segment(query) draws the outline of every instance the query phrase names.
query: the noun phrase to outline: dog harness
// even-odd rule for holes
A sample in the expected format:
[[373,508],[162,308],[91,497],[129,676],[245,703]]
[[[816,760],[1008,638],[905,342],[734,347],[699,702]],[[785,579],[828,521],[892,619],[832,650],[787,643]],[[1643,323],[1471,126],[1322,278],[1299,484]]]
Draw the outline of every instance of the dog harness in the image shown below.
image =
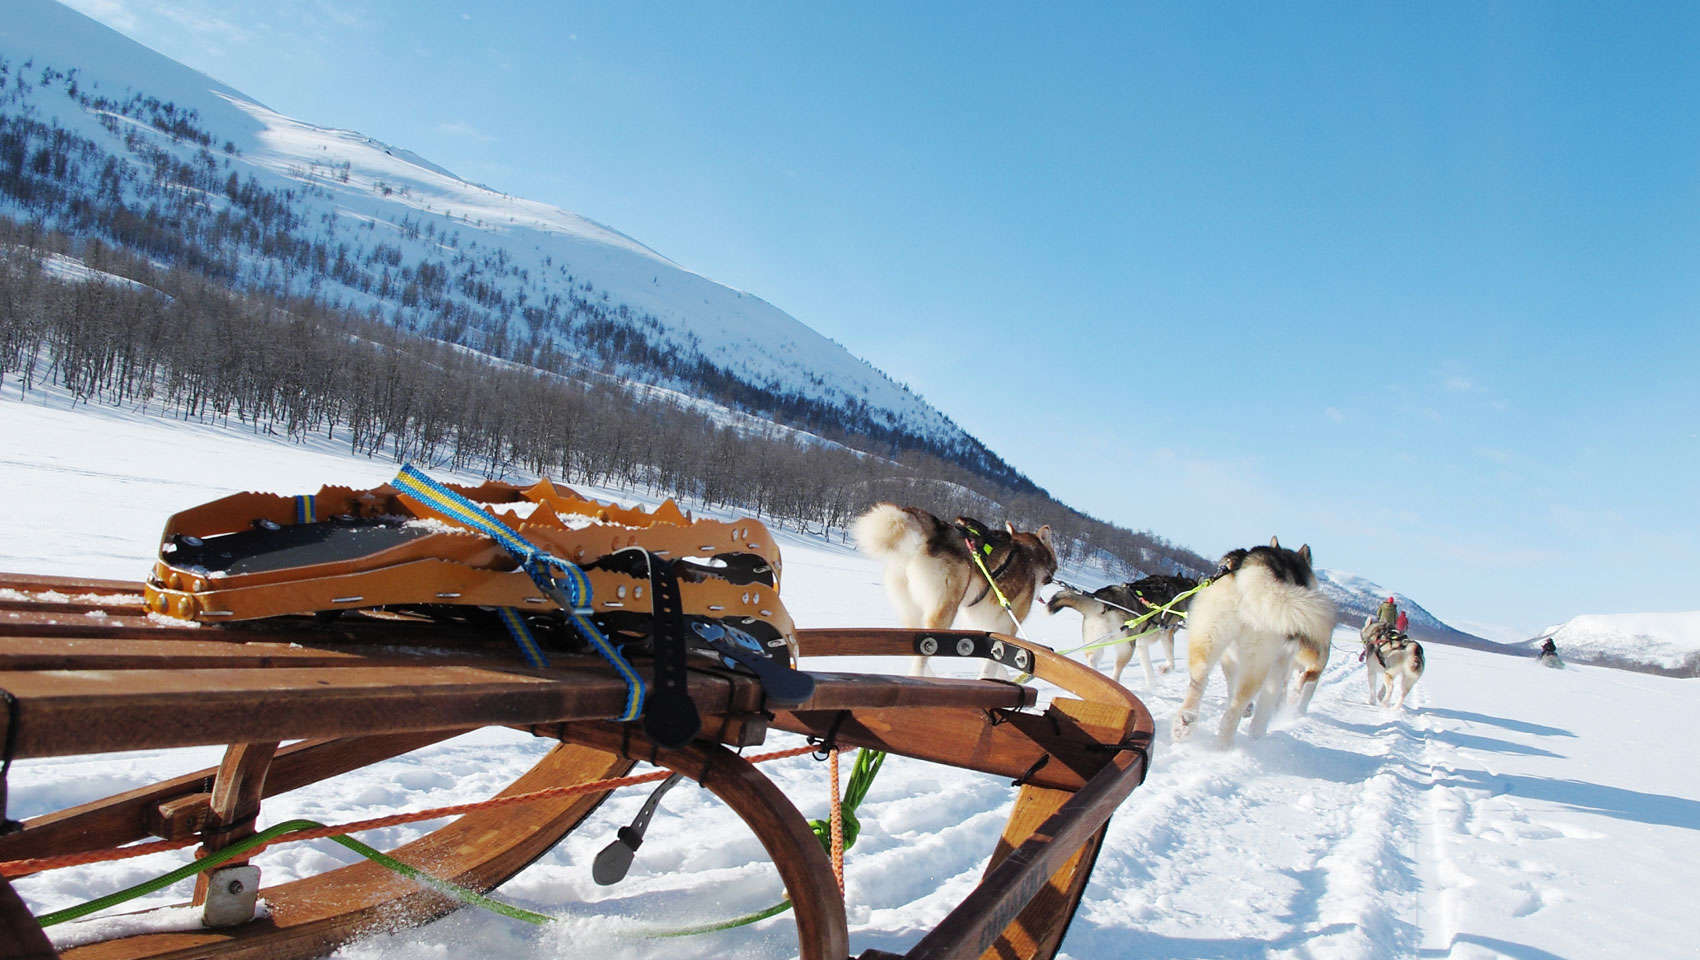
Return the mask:
[[1388,639],[1373,641],[1365,644],[1365,652],[1360,654],[1360,662],[1364,661],[1369,651],[1373,649],[1377,660],[1384,669],[1389,668],[1384,653],[1403,649],[1412,643],[1407,634],[1399,634],[1390,631]]
[[1015,552],[1012,548],[1013,537],[1006,532],[993,530],[971,517],[960,516],[952,523],[962,535],[968,549],[979,558],[983,567],[1001,550],[1002,554],[996,565],[990,567],[985,585],[977,596],[965,605],[972,606],[984,600],[995,582],[1008,568],[1013,560]]

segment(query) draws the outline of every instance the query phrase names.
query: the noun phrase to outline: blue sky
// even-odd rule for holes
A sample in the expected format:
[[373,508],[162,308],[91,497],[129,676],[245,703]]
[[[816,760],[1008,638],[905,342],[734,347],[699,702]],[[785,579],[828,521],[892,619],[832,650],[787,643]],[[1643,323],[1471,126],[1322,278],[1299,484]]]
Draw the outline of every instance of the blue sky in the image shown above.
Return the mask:
[[1579,613],[1695,608],[1700,452],[1700,6],[1468,3],[1395,6],[1171,4],[1052,11],[996,4],[607,4],[144,0],[73,0],[70,5],[297,118],[359,131],[417,152],[470,180],[568,208],[626,232],[689,268],[767,299],[906,382],[1067,503],[1212,555],[1269,537],[1311,542],[1321,565],[1358,573],[1409,594],[1443,617],[1534,631]]

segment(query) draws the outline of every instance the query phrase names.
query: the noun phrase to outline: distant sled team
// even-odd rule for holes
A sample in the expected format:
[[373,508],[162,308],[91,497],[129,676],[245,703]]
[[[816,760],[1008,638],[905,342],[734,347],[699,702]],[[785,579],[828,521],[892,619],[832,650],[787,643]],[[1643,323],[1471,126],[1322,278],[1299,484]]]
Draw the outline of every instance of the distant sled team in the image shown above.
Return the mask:
[[[1424,672],[1425,658],[1421,644],[1393,626],[1375,617],[1366,617],[1359,634],[1365,647],[1360,657],[1366,664],[1371,703],[1399,707]],[[1397,699],[1393,699],[1395,684],[1398,688]]]

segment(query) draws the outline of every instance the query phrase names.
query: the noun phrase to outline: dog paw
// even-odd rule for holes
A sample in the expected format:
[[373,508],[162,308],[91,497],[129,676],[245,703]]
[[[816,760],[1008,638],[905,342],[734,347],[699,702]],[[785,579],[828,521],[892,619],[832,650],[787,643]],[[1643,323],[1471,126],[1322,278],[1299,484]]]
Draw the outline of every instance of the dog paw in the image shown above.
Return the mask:
[[1160,665],[1156,669],[1159,674],[1167,674],[1171,672],[1173,667]]
[[1177,716],[1172,724],[1171,731],[1172,740],[1178,742],[1186,740],[1191,735],[1195,718],[1190,718],[1183,716]]

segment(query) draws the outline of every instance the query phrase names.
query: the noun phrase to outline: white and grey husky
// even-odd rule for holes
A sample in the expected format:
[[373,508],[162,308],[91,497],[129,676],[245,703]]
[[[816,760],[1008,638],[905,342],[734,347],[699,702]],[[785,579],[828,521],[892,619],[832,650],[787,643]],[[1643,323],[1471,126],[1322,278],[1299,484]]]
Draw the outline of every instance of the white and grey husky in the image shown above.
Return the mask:
[[[886,590],[903,624],[911,628],[946,629],[956,625],[963,628],[1012,633],[1027,616],[1039,587],[1050,581],[1058,566],[1048,525],[1032,533],[1018,532],[1006,523],[1007,536],[996,536],[992,551],[982,561],[1011,608],[1007,614],[974,563],[960,525],[971,520],[963,517],[954,525],[918,508],[880,502],[852,521],[852,535],[862,552],[883,559]],[[919,676],[926,671],[926,658],[916,656],[911,672]],[[1002,669],[989,661],[982,669],[982,676],[997,676]]]
[[1285,701],[1287,681],[1301,647],[1326,651],[1335,619],[1335,606],[1317,587],[1308,544],[1295,551],[1281,548],[1276,538],[1269,545],[1232,551],[1223,557],[1216,576],[1208,586],[1193,597],[1188,616],[1189,687],[1171,728],[1176,741],[1190,736],[1211,669],[1221,662],[1228,681],[1228,703],[1217,733],[1224,745],[1231,744],[1247,705],[1255,698],[1256,706],[1249,733],[1260,737]]
[[[1427,662],[1421,644],[1372,616],[1366,616],[1360,635],[1365,647],[1361,659],[1366,663],[1371,703],[1386,705],[1397,710],[1423,673]],[[1396,680],[1400,688],[1396,700],[1392,698]]]
[[[1154,687],[1156,680],[1151,654],[1152,643],[1161,643],[1167,655],[1167,665],[1160,668],[1163,673],[1175,668],[1174,635],[1181,624],[1191,597],[1175,602],[1175,598],[1196,586],[1197,581],[1179,576],[1148,576],[1136,581],[1107,586],[1088,594],[1066,587],[1059,590],[1046,603],[1047,612],[1054,614],[1067,607],[1082,614],[1082,641],[1086,646],[1107,642],[1120,635],[1127,642],[1099,647],[1088,652],[1088,663],[1097,669],[1107,649],[1115,651],[1112,679],[1118,681],[1137,648],[1145,673],[1147,687]],[[1149,615],[1148,619],[1133,628],[1126,627],[1128,621]],[[1154,612],[1166,607],[1168,612]]]

